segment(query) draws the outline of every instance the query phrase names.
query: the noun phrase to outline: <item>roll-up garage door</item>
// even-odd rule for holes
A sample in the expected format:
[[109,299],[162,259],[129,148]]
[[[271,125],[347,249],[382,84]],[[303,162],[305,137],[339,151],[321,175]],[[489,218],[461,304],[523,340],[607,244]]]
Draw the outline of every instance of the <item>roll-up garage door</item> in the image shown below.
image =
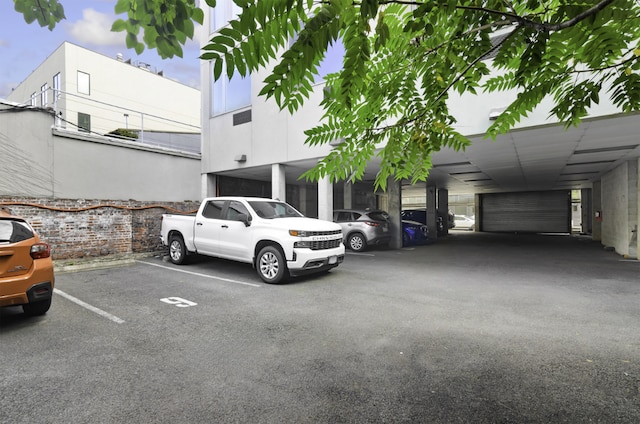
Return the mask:
[[561,191],[527,192],[503,193],[493,193],[481,195],[481,231],[496,232],[503,232],[568,233],[571,229],[571,198],[570,191]]

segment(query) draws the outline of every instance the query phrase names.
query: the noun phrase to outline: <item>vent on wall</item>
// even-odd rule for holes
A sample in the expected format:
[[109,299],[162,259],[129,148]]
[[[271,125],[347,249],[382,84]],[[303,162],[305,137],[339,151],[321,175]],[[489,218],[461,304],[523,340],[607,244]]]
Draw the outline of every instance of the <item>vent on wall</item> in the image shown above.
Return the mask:
[[249,122],[251,122],[252,119],[251,110],[245,110],[247,111],[240,112],[233,115],[233,126],[235,126],[243,124]]

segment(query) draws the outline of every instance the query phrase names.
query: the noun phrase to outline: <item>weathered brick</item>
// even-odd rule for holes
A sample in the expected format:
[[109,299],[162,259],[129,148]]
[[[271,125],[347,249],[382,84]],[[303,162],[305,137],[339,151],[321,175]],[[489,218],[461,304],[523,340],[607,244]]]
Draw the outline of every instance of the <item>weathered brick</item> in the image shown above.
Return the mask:
[[159,240],[162,213],[168,213],[167,209],[191,212],[199,206],[195,202],[176,202],[164,203],[131,201],[106,201],[102,200],[0,197],[0,205],[7,205],[14,214],[22,216],[28,220],[43,239],[52,246],[53,260],[64,259],[97,258],[105,256],[145,253],[155,253],[163,250]]

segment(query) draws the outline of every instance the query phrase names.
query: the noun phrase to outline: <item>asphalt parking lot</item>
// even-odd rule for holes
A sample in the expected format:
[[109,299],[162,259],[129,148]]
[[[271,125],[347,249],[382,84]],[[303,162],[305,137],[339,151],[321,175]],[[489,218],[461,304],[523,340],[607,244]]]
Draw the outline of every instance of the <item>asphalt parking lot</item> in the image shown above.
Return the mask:
[[433,245],[399,250],[374,250],[360,254],[349,253],[341,266],[324,275],[296,279],[286,285],[265,285],[248,265],[202,258],[187,266],[176,266],[159,258],[145,258],[125,267],[58,273],[53,305],[46,317],[25,318],[18,307],[0,309],[0,423],[550,423],[640,423],[640,260],[627,260],[584,237],[495,235],[455,232]]

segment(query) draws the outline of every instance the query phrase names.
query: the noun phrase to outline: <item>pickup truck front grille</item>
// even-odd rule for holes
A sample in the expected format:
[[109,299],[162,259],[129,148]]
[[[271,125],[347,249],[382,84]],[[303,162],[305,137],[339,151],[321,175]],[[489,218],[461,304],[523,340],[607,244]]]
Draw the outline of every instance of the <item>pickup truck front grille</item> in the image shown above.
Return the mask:
[[[312,242],[311,250],[321,250],[330,249],[334,248],[339,247],[342,240],[340,239],[334,239],[336,240],[320,241],[316,241]],[[324,233],[329,233],[327,232],[321,232]]]
[[341,234],[342,230],[340,229],[341,230],[325,231],[308,231],[305,233],[309,236],[317,236],[332,235]]

